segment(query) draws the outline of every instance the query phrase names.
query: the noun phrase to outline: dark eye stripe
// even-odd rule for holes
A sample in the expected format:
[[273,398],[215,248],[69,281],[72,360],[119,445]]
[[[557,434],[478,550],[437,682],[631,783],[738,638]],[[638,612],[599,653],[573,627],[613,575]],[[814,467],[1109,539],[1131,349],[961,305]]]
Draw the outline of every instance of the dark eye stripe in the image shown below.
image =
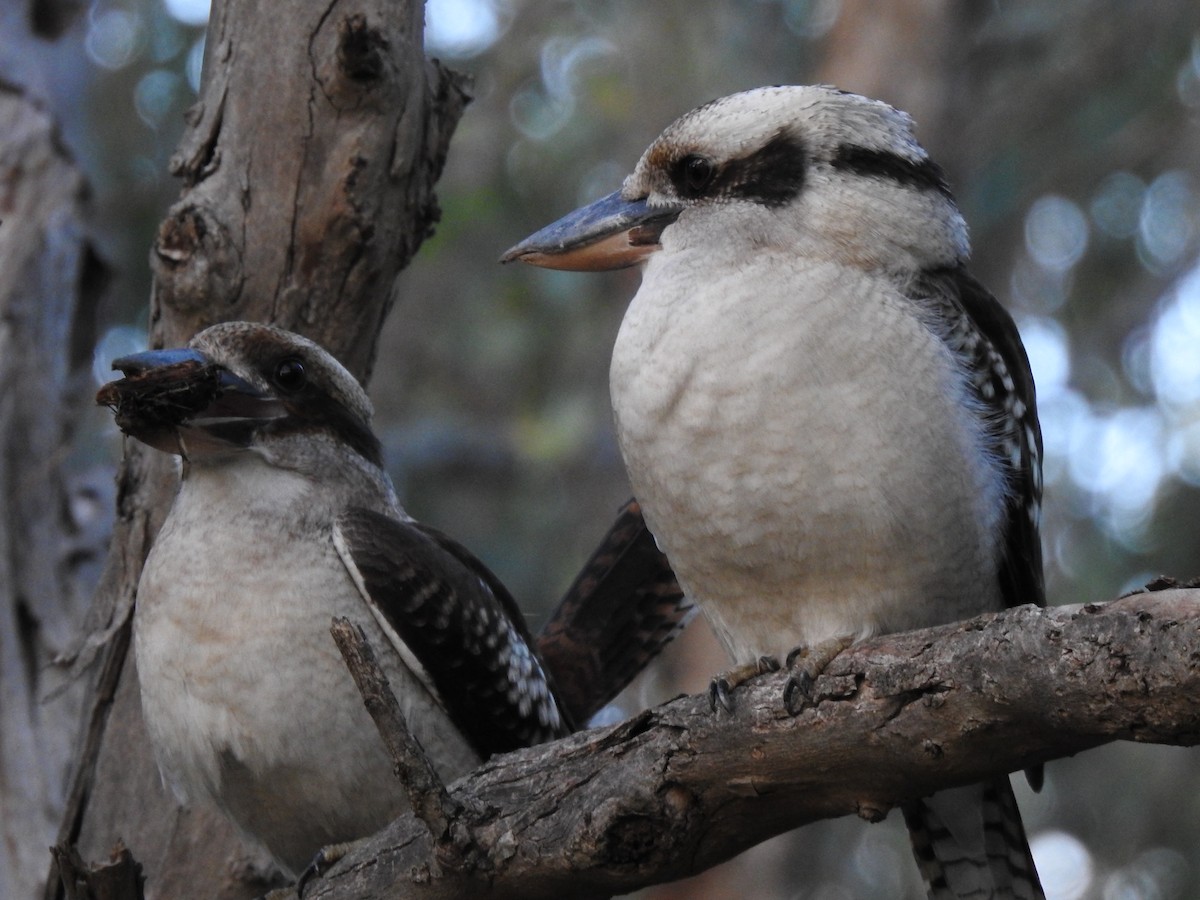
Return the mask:
[[831,162],[834,168],[861,176],[891,180],[905,186],[923,190],[935,191],[952,200],[950,191],[941,168],[931,160],[927,159],[916,162],[893,152],[869,149],[849,144],[841,144]]
[[743,199],[771,207],[786,205],[801,191],[805,182],[807,158],[802,142],[786,130],[781,130],[761,148],[744,157],[731,160],[719,166],[703,179],[698,179],[691,167],[694,162],[705,158],[691,153],[677,159],[668,165],[669,176],[679,196],[690,199]]
[[781,130],[759,150],[744,158],[732,161],[723,168],[716,180],[728,194],[757,202],[769,207],[777,207],[789,203],[803,188],[806,176],[807,158],[802,142],[786,130]]

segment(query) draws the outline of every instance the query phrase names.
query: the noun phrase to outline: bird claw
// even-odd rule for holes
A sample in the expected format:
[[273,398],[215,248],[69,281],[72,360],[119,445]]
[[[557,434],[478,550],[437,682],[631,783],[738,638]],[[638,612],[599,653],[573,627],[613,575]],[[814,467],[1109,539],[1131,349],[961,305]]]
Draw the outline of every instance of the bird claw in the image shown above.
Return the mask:
[[719,706],[729,713],[733,712],[732,687],[725,676],[717,676],[710,682],[709,695],[710,709],[715,714]]
[[348,853],[353,846],[353,841],[329,845],[321,848],[310,863],[300,875],[295,886],[296,897],[303,900],[305,889],[314,878],[321,878],[339,861]]
[[784,688],[783,700],[785,708],[789,715],[796,716],[807,707],[813,705],[812,693],[815,680],[806,671],[790,676]]
[[795,716],[807,708],[815,705],[814,694],[817,679],[833,659],[853,642],[853,637],[843,636],[795,648],[786,655],[785,666],[792,671],[783,691],[783,704],[789,715]]
[[797,658],[807,655],[809,649],[805,644],[794,648],[788,653],[785,659],[785,668],[792,669],[795,665]]
[[752,678],[780,670],[780,663],[775,656],[763,655],[752,662],[737,667],[714,678],[709,686],[709,698],[712,711],[716,712],[718,705],[732,714],[734,706],[732,692],[739,686]]
[[757,670],[756,674],[761,675],[779,671],[781,667],[779,660],[774,656],[769,655],[759,656],[756,662]]

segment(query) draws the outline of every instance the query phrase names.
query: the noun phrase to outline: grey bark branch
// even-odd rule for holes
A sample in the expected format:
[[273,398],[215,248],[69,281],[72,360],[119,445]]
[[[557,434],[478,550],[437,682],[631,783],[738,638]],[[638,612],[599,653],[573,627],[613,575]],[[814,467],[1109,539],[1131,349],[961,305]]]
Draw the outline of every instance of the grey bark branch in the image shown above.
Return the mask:
[[451,818],[459,811],[421,746],[408,728],[398,702],[362,628],[343,618],[336,618],[331,627],[331,632],[395,766],[397,776],[406,790],[412,810],[427,827],[434,838],[439,839],[447,835]]
[[774,835],[818,819],[853,814],[875,821],[894,805],[951,786],[966,784],[1122,739],[1187,746],[1200,743],[1200,589],[1134,595],[1108,604],[1043,609],[1025,607],[955,625],[870,640],[836,657],[815,684],[816,706],[790,718],[781,701],[787,673],[765,676],[736,691],[734,714],[712,713],[706,696],[682,697],[612,728],[585,732],[557,742],[494,758],[452,786],[452,794],[468,811],[459,822],[479,850],[474,869],[432,866],[437,850],[425,827],[410,814],[359,847],[306,893],[309,898],[388,897],[452,898],[484,892],[497,897],[603,897],[694,874]]

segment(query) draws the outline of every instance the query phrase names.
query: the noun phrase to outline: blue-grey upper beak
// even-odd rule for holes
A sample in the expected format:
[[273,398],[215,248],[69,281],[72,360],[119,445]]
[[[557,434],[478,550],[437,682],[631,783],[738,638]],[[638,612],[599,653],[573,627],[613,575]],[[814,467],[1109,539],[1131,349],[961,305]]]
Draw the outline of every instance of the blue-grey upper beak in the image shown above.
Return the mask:
[[136,376],[156,368],[163,368],[187,362],[193,362],[207,366],[211,361],[204,354],[190,348],[173,348],[171,349],[150,350],[119,357],[112,362],[112,369],[121,371],[125,376]]
[[120,371],[128,378],[142,375],[153,370],[167,370],[185,363],[192,363],[200,367],[211,367],[221,392],[232,391],[244,398],[259,401],[266,399],[266,395],[250,383],[221,366],[216,366],[206,354],[188,347],[143,351],[118,358],[113,361],[112,368]]
[[501,258],[502,264],[515,260],[547,268],[581,271],[598,271],[622,268],[634,265],[659,248],[659,240],[664,229],[678,218],[683,206],[650,206],[645,199],[627,200],[617,191],[570,213],[527,238],[507,251]]

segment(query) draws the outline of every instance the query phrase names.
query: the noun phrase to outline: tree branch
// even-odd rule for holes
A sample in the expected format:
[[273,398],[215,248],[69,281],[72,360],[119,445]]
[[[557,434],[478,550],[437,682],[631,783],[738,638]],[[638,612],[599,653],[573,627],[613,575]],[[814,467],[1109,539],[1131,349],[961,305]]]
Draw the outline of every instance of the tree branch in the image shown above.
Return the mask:
[[838,656],[815,683],[815,705],[792,719],[781,703],[787,672],[765,676],[736,691],[734,713],[712,713],[706,696],[681,697],[620,725],[494,758],[451,787],[465,811],[458,823],[484,851],[471,871],[433,865],[436,850],[425,826],[409,814],[363,844],[306,893],[313,900],[366,896],[459,897],[486,889],[495,897],[603,897],[694,874],[770,837],[818,819],[854,814],[876,821],[896,804],[951,786],[971,783],[1120,739],[1180,745],[1200,743],[1200,589],[1134,595],[1111,603],[1050,609],[1023,607],[958,624],[867,641]]
[[331,633],[393,762],[395,772],[405,789],[411,807],[436,840],[448,832],[451,817],[458,811],[421,745],[409,729],[394,693],[361,626],[353,625],[348,618],[340,617],[333,620]]

